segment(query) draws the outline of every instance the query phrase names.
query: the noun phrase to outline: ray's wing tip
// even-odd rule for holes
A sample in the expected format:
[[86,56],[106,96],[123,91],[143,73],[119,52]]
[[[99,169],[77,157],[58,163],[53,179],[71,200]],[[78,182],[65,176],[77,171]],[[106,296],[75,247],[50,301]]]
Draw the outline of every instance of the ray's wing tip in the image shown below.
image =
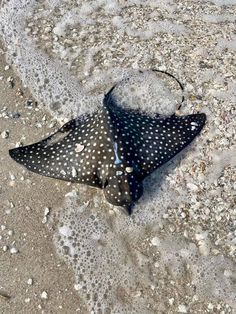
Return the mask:
[[14,160],[17,162],[19,162],[19,158],[20,154],[21,153],[19,148],[15,148],[11,149],[7,152],[9,152],[9,156]]
[[16,148],[12,148],[14,149],[11,149],[7,152],[9,152],[9,156],[13,159],[15,160],[16,156],[15,155]]
[[204,113],[197,113],[192,115],[191,114],[190,120],[192,125],[192,123],[196,123],[196,125],[199,131],[203,128],[206,122],[207,118],[206,114]]
[[207,117],[205,113],[204,113],[198,113],[199,118],[201,125],[202,128],[205,124],[207,119]]
[[198,113],[203,121],[205,122],[207,118],[206,114],[204,113]]

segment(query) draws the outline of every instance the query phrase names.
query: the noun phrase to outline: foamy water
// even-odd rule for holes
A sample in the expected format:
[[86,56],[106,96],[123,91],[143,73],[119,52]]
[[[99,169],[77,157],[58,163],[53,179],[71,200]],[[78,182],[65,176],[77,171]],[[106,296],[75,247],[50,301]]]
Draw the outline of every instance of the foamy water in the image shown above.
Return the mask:
[[[129,218],[117,208],[110,206],[103,198],[101,191],[81,186],[74,186],[60,209],[58,229],[55,235],[55,242],[59,255],[66,260],[74,271],[76,288],[85,301],[89,313],[185,313],[191,305],[193,311],[204,311],[209,302],[224,302],[236,309],[235,263],[235,238],[231,228],[235,227],[235,213],[230,206],[234,188],[232,184],[223,188],[216,182],[222,173],[228,183],[233,181],[233,176],[225,171],[225,167],[235,165],[230,149],[233,139],[233,127],[232,120],[235,83],[224,84],[223,77],[232,79],[231,67],[216,74],[217,66],[205,60],[208,52],[202,43],[198,44],[189,20],[189,10],[183,11],[179,21],[174,18],[181,8],[178,2],[145,0],[146,18],[140,1],[120,1],[112,0],[90,1],[19,1],[2,2],[0,18],[1,34],[7,48],[8,56],[25,84],[29,87],[33,94],[55,117],[67,119],[89,111],[93,111],[102,104],[103,95],[117,82],[113,94],[124,106],[133,107],[152,113],[173,114],[181,102],[181,92],[175,82],[150,71],[138,72],[139,68],[151,68],[156,66],[165,71],[169,64],[159,50],[164,41],[170,50],[165,53],[173,54],[173,72],[181,72],[180,77],[189,79],[185,83],[189,95],[188,102],[183,105],[183,111],[189,113],[195,108],[202,107],[208,113],[209,125],[206,131],[180,156],[146,180],[143,197],[137,204],[133,215]],[[207,12],[200,20],[206,28],[226,20],[231,23],[235,1],[214,1],[210,1],[217,15]],[[214,53],[220,55],[223,49],[228,48],[228,60],[235,49],[235,36],[227,38],[216,36],[214,43],[217,48]],[[198,58],[202,61],[199,83],[196,79],[196,68],[184,74],[183,64],[190,68]],[[48,36],[41,32],[51,20],[52,26]],[[194,54],[183,62],[186,46]],[[221,232],[228,238],[217,246],[216,242]],[[229,5],[228,14],[219,15],[222,5]],[[29,31],[29,24],[35,20],[39,30],[33,35],[35,25]],[[103,39],[96,38],[97,31]],[[146,39],[152,49],[145,45]],[[205,36],[199,28],[199,35]],[[185,45],[180,41],[185,37]],[[211,84],[204,89],[209,80]],[[162,14],[167,18],[163,21]]]

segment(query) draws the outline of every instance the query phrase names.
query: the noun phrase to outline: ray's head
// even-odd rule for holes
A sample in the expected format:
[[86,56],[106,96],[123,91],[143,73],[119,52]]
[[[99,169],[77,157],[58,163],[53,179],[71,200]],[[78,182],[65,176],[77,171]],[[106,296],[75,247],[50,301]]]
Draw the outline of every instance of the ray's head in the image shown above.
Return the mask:
[[132,209],[136,201],[142,196],[143,192],[143,188],[142,183],[133,171],[132,167],[126,167],[125,170],[120,170],[114,169],[109,175],[104,184],[104,194],[108,202],[116,206],[121,206],[126,209],[129,215],[132,213]]

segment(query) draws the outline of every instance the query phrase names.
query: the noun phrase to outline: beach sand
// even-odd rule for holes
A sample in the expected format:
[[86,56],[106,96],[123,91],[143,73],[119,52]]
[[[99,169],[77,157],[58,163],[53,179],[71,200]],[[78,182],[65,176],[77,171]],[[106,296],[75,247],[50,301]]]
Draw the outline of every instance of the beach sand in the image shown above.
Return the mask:
[[[20,80],[11,68],[7,69],[7,62],[1,45],[0,66],[0,133],[5,131],[9,132],[9,138],[0,138],[0,271],[0,313],[4,314],[17,313],[80,313],[80,300],[77,292],[73,289],[74,283],[73,274],[65,263],[57,257],[53,243],[53,231],[56,221],[50,222],[50,215],[57,215],[57,206],[61,204],[64,196],[70,189],[66,182],[44,178],[27,171],[20,167],[9,157],[8,150],[14,147],[25,134],[28,142],[33,142],[52,130],[48,127],[52,118],[42,109],[37,110],[34,100],[27,89],[23,87]],[[49,208],[48,222],[43,223],[45,208]],[[42,122],[43,115],[46,119],[45,123],[40,129],[35,126],[38,121]],[[26,106],[27,100],[33,100],[33,106],[31,110]],[[12,114],[20,113],[20,118],[7,118]],[[14,88],[7,80],[11,76],[14,81]],[[19,95],[19,88],[24,96]],[[46,295],[44,290],[47,294],[47,299],[43,299]]]

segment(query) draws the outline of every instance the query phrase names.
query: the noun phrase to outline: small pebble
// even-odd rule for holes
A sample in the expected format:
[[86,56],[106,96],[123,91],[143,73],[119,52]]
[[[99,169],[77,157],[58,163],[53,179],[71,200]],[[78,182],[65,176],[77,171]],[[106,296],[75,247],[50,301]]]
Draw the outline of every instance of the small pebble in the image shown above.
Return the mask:
[[41,294],[41,299],[46,299],[44,300],[48,299],[48,293],[45,291],[44,290]]
[[2,246],[4,247],[2,248],[5,253],[8,249],[8,246],[4,245],[6,246]]
[[10,66],[8,65],[6,65],[4,69],[6,71],[10,69]]
[[33,283],[33,279],[31,278],[30,277],[27,281],[27,282],[28,285],[32,285]]
[[18,142],[15,144],[15,148],[17,148],[23,145],[23,143],[22,142]]
[[158,246],[160,242],[160,241],[158,237],[154,237],[151,241],[151,244],[154,246]]
[[10,179],[13,181],[16,179],[15,175],[11,174],[10,175]]
[[10,117],[14,119],[17,119],[21,117],[19,116],[21,116],[19,112],[14,112],[10,114]]
[[9,202],[10,208],[14,208],[15,206],[13,202],[10,202],[10,204]]
[[17,248],[13,247],[10,249],[10,253],[13,254],[15,254],[19,252]]
[[45,207],[44,212],[44,217],[42,221],[43,224],[47,223],[48,219],[48,216],[50,212],[50,209],[47,207]]
[[8,233],[9,236],[12,236],[13,234],[13,230],[9,230]]
[[171,298],[168,300],[170,305],[173,305],[174,301],[174,298]]
[[28,108],[32,108],[33,104],[33,100],[28,100],[26,101],[26,105]]
[[50,209],[47,207],[45,207],[44,212],[45,217],[46,216],[50,213]]
[[1,136],[3,139],[7,139],[9,136],[9,131],[3,131],[1,134]]
[[22,98],[24,94],[22,90],[19,88],[18,87],[16,94],[16,95],[21,97]]
[[176,229],[174,225],[171,225],[170,224],[169,229],[172,233],[175,232]]
[[77,284],[75,284],[74,287],[75,290],[77,291],[81,289],[82,288],[81,285]]
[[15,84],[14,83],[14,78],[12,77],[8,77],[7,80],[8,84],[9,83],[11,88],[13,88]]
[[178,306],[178,313],[188,313],[187,307],[184,305],[182,304]]
[[215,309],[214,308],[213,304],[211,303],[208,304],[208,309],[211,310]]
[[53,128],[56,124],[56,121],[52,121],[49,125],[49,128]]
[[12,188],[15,184],[15,181],[10,181],[9,184]]
[[35,124],[36,128],[42,128],[43,126],[43,124],[39,122]]

